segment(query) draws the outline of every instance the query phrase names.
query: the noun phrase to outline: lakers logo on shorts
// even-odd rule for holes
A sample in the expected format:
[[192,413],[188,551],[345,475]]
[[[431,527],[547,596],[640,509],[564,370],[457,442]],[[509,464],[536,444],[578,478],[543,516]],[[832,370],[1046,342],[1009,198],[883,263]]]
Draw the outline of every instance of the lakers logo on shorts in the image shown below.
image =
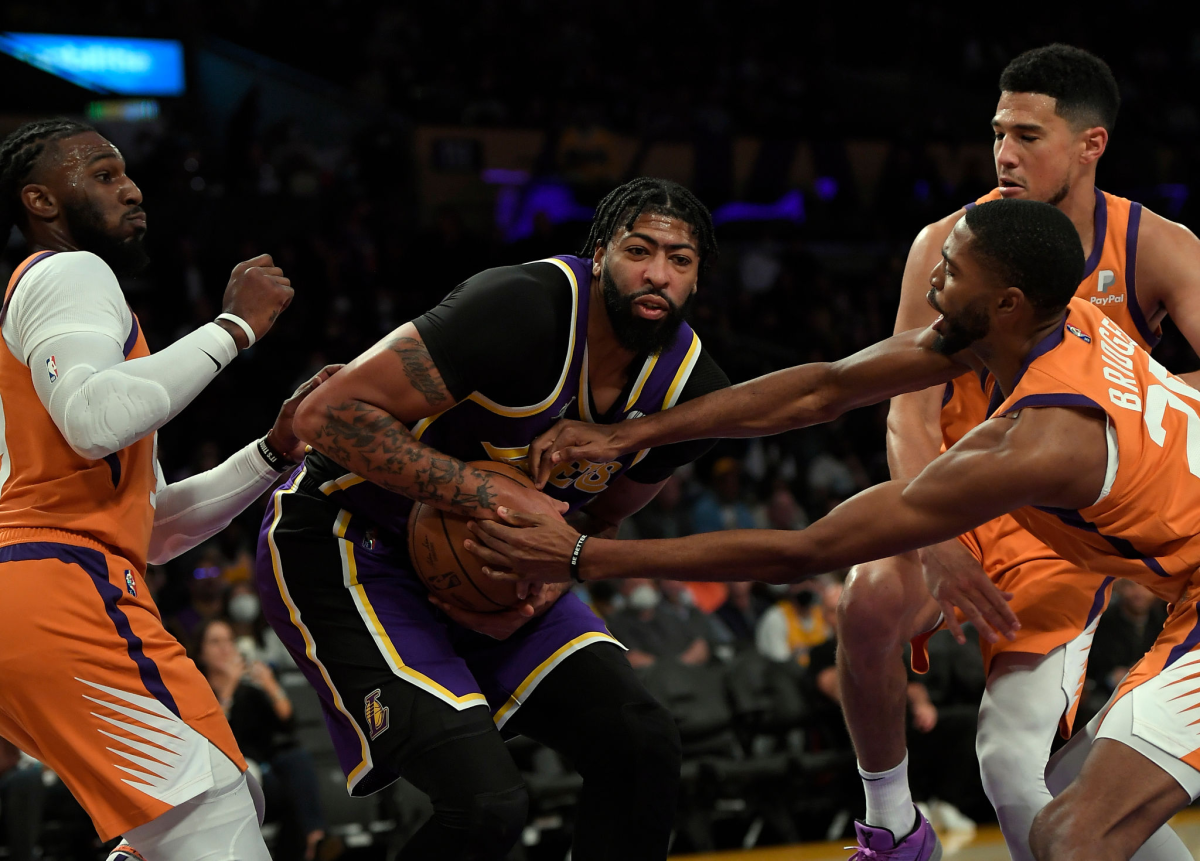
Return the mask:
[[365,716],[369,733],[369,738],[373,741],[389,728],[389,708],[380,704],[381,689],[376,689],[364,698],[365,706]]

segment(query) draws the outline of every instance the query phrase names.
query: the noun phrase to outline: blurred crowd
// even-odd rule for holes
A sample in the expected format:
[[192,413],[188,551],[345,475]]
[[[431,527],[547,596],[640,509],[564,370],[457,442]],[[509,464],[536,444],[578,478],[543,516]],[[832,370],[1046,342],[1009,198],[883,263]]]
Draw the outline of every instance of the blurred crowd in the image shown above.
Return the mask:
[[[1099,181],[1185,222],[1191,220],[1200,120],[1191,96],[1200,79],[1200,30],[1161,31],[1162,2],[1130,5],[1119,28],[1102,16],[1057,28],[1050,18],[1012,38],[920,1],[880,11],[875,27],[863,28],[856,7],[804,7],[804,25],[770,25],[782,3],[704,1],[678,12],[620,3],[604,12],[536,1],[406,5],[322,0],[318,23],[277,0],[141,2],[117,24],[108,3],[77,11],[74,30],[188,37],[206,31],[333,80],[355,99],[392,111],[332,148],[308,140],[299,121],[263,122],[253,93],[240,102],[225,129],[206,128],[194,104],[173,105],[158,125],[103,128],[121,145],[145,197],[153,267],[123,285],[153,350],[216,316],[229,269],[239,261],[267,251],[292,277],[297,297],[268,339],[242,357],[161,433],[160,456],[169,481],[205,470],[268,428],[285,396],[324,364],[348,360],[483,268],[578,251],[587,223],[536,220],[532,236],[508,243],[496,225],[481,227],[454,207],[423,208],[410,123],[545,128],[551,133],[537,172],[571,188],[584,205],[622,179],[603,170],[613,133],[642,141],[685,140],[694,146],[697,191],[714,209],[732,195],[725,154],[735,134],[756,134],[764,140],[763,170],[744,185],[749,199],[772,202],[789,191],[785,169],[770,170],[772,147],[788,158],[798,138],[810,140],[821,185],[802,190],[804,218],[720,225],[721,258],[702,277],[691,322],[733,382],[801,362],[838,359],[891,334],[905,256],[916,231],[990,188],[987,163],[949,184],[927,159],[928,141],[987,142],[998,72],[1020,49],[1068,37],[1112,62],[1126,103]],[[250,580],[264,500],[217,537],[146,576],[167,623],[205,672],[266,789],[278,857],[334,857],[339,850],[293,710],[290,660],[264,621]],[[801,746],[807,751],[850,751],[838,706],[835,609],[845,571],[796,586],[626,582],[593,585],[587,598],[647,675],[665,666],[731,667],[748,654],[786,666],[807,704]],[[673,537],[730,528],[800,529],[852,494],[886,478],[885,405],[857,411],[832,424],[756,441],[722,441],[696,465],[681,469],[649,506],[622,526],[622,537]],[[991,816],[974,765],[974,723],[985,678],[977,649],[940,634],[931,641],[932,670],[908,686],[914,792],[948,828]],[[1097,631],[1080,721],[1094,713],[1160,628],[1166,611],[1141,588],[1122,582]],[[0,744],[0,815],[10,858],[30,857],[47,810],[68,809],[62,784]],[[872,195],[857,193],[845,145],[855,136],[887,139],[892,146]],[[6,7],[11,30],[54,31],[52,4],[13,2]],[[1170,326],[1157,356],[1172,371],[1194,370],[1196,358]],[[4,254],[9,268],[24,255],[15,234]],[[835,814],[859,812],[856,785]]]

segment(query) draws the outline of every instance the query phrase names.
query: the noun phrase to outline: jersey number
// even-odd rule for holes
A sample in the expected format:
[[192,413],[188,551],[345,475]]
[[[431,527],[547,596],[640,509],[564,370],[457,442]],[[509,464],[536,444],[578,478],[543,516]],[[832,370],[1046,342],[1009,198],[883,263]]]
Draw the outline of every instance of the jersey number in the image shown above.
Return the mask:
[[1170,375],[1162,365],[1154,359],[1149,358],[1149,370],[1163,385],[1150,385],[1145,394],[1146,401],[1144,420],[1152,440],[1161,447],[1165,444],[1166,432],[1162,422],[1168,406],[1184,414],[1187,419],[1186,442],[1189,471],[1200,478],[1200,416],[1192,406],[1179,396],[1184,395],[1196,402],[1200,402],[1200,393],[1177,378]]

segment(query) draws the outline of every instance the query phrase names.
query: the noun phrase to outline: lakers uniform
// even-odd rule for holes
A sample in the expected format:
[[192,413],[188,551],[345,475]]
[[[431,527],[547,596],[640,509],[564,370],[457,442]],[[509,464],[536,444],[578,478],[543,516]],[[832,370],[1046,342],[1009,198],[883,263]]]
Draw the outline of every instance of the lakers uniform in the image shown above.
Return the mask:
[[[1110,597],[1112,580],[1065,561],[1008,514],[961,536],[960,540],[977,559],[996,586],[1015,595],[1009,605],[1022,623],[1014,641],[1001,638],[996,644],[979,639],[987,671],[995,654],[1008,651],[1046,655],[1060,646],[1068,646],[1062,689],[1069,705],[1060,725],[1064,735],[1068,735],[1079,703],[1092,636]],[[1137,245],[1142,209],[1140,204],[1096,190],[1093,246],[1076,296],[1102,311],[1148,351],[1159,342],[1161,331],[1150,331],[1137,298],[1135,273]],[[948,448],[987,418],[995,387],[992,377],[971,372],[947,384],[942,404],[941,421],[944,448]],[[926,634],[914,639],[913,666],[920,672],[927,670]],[[998,189],[967,207],[1000,199]]]
[[[1122,708],[1135,747],[1163,765],[1161,751],[1189,766],[1180,780],[1195,798],[1200,786],[1200,727],[1194,710],[1200,705],[1200,620],[1196,614],[1200,590],[1200,448],[1200,393],[1167,371],[1099,307],[1077,297],[1071,301],[1065,325],[1036,346],[1026,370],[1017,378],[1011,395],[996,408],[994,415],[1011,415],[1022,409],[1059,406],[1097,410],[1107,417],[1108,468],[1102,492],[1094,505],[1078,510],[1026,507],[1013,513],[1014,519],[1070,563],[1108,578],[1123,577],[1139,582],[1172,606],[1166,625],[1150,651],[1130,670],[1101,726],[1101,737],[1115,709]],[[1168,761],[1164,767],[1175,776],[1181,771]]]
[[[143,579],[154,514],[155,438],[152,434],[101,460],[89,460],[72,451],[38,398],[31,373],[56,374],[52,357],[45,368],[28,368],[6,343],[0,345],[0,590],[0,629],[6,642],[0,652],[0,734],[55,771],[89,814],[104,841],[153,819],[212,787],[209,740],[244,771],[245,765],[212,690],[178,642],[166,632]],[[30,256],[17,268],[7,286],[0,324],[30,273],[42,274],[54,264],[55,251]],[[134,315],[123,350],[127,360],[147,356],[151,352]]]
[[[573,652],[599,642],[616,643],[599,618],[573,594],[568,594],[504,642],[458,627],[430,605],[425,587],[411,570],[405,532],[413,501],[347,472],[325,456],[313,454],[273,496],[260,535],[257,576],[265,614],[318,692],[351,794],[366,795],[397,779],[396,731],[389,736],[397,686],[415,686],[459,711],[485,704],[501,729],[546,675]],[[523,406],[498,403],[475,390],[448,410],[417,423],[411,432],[422,442],[463,461],[494,460],[523,466],[531,441],[562,418],[593,421],[586,345],[592,260],[565,255],[513,268],[553,267],[572,293],[566,352],[553,387],[538,403]],[[702,353],[700,340],[685,323],[670,346],[646,358],[618,400],[616,421],[673,407]],[[549,479],[544,492],[577,510],[647,456],[643,450],[601,464],[578,461],[560,464]]]

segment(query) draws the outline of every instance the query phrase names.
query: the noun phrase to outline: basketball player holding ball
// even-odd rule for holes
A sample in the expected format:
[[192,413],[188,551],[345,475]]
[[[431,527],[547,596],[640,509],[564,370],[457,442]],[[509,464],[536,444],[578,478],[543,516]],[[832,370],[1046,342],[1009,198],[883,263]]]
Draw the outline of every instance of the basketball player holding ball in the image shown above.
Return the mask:
[[452,516],[495,519],[498,506],[566,516],[582,534],[614,535],[621,520],[651,500],[675,468],[700,456],[712,444],[704,440],[631,453],[604,463],[566,462],[553,472],[542,493],[471,461],[522,465],[532,440],[562,417],[607,424],[652,413],[729,385],[683,318],[703,265],[717,252],[710,214],[689,191],[670,181],[640,178],[613,191],[600,203],[583,254],[484,271],[458,286],[439,306],[393,332],[310,395],[295,418],[296,432],[313,450],[269,504],[259,545],[257,578],[267,618],[320,695],[351,795],[368,795],[403,777],[431,796],[435,814],[400,852],[399,859],[487,859],[504,857],[525,826],[528,795],[500,734],[524,734],[567,756],[584,778],[572,850],[576,860],[665,858],[677,794],[681,745],[671,716],[641,687],[619,645],[585,603],[559,586],[536,588],[510,609],[479,604],[474,612],[432,596],[415,573],[406,532],[416,503]]

